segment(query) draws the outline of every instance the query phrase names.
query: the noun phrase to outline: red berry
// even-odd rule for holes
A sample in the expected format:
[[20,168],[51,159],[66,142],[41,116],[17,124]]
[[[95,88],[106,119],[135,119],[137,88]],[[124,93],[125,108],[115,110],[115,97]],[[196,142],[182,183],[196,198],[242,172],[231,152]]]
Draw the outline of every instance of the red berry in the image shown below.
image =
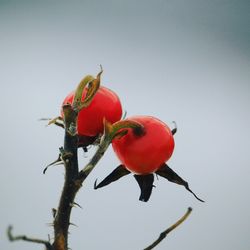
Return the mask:
[[139,175],[143,175],[153,173],[159,169],[171,156],[173,152],[174,148],[174,139],[171,131],[169,127],[164,123],[158,119],[150,116],[135,116],[126,120],[132,120],[138,122],[144,126],[144,130],[141,136],[137,134],[139,133],[134,133],[133,129],[129,129],[127,134],[120,138],[114,139],[112,143],[113,148],[116,154],[124,166],[130,171],[135,173]]
[[[88,107],[82,109],[78,114],[77,127],[78,134],[82,136],[95,136],[103,132],[104,127],[103,124],[103,120],[104,118],[111,123],[113,123],[121,119],[122,113],[122,108],[120,100],[118,96],[111,90],[105,87],[101,86],[98,90],[93,99]],[[74,90],[64,100],[62,106],[68,103],[71,104],[73,103],[74,95]],[[82,96],[82,101],[85,98],[87,90],[85,89]]]

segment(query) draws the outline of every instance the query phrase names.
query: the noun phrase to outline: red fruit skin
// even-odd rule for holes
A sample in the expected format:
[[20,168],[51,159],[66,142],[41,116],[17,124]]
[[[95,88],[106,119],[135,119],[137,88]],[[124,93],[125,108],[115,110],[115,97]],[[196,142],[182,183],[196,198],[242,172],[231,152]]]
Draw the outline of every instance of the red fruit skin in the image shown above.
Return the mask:
[[[89,106],[81,110],[78,115],[77,126],[77,130],[79,135],[84,136],[95,136],[103,132],[104,127],[103,124],[103,120],[104,118],[111,123],[113,123],[120,120],[122,115],[122,108],[120,100],[118,96],[111,90],[105,87],[101,86],[100,87],[94,97]],[[64,105],[68,103],[71,104],[73,103],[74,95],[74,90],[65,98],[62,105]],[[85,98],[87,90],[85,89],[83,92],[82,101]],[[61,115],[63,116],[62,110]]]
[[123,165],[130,171],[136,174],[140,175],[144,175],[148,174],[153,173],[159,169],[165,161],[166,161],[170,158],[173,152],[175,144],[173,136],[171,131],[169,127],[164,123],[158,119],[150,116],[135,116],[125,120],[132,120],[138,122],[144,126],[144,134],[140,136],[134,134],[133,130],[129,129],[127,134],[123,137],[114,139],[112,142],[113,149]]

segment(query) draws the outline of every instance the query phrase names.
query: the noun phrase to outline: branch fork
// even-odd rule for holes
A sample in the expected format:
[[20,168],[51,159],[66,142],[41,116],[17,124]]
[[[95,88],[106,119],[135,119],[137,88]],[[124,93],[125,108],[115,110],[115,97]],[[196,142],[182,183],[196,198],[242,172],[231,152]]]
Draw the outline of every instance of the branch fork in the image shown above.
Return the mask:
[[[65,131],[64,138],[64,146],[59,149],[60,152],[57,160],[48,165],[44,170],[43,173],[45,173],[48,167],[53,165],[64,164],[65,170],[65,179],[58,207],[57,209],[53,209],[53,214],[54,240],[52,244],[48,241],[28,237],[24,235],[18,236],[12,236],[12,226],[9,227],[7,233],[10,241],[22,240],[45,245],[46,250],[68,250],[68,235],[69,226],[73,225],[70,221],[71,212],[73,207],[77,206],[80,207],[74,200],[77,193],[81,187],[83,182],[95,167],[106,151],[114,138],[118,138],[124,136],[128,131],[128,129],[133,129],[135,133],[139,136],[144,133],[144,129],[142,125],[137,122],[124,120],[119,121],[113,124],[104,119],[104,131],[102,135],[95,154],[91,159],[88,164],[79,171],[78,160],[78,152],[80,137],[77,133],[77,120],[79,112],[90,104],[93,98],[98,90],[100,85],[101,75],[103,72],[102,68],[95,78],[89,75],[83,78],[77,87],[75,92],[75,96],[72,105],[68,104],[63,106],[63,117],[57,117],[49,121],[48,125],[53,124],[63,127]],[[168,231],[162,233],[158,242],[162,240],[167,235]],[[181,223],[188,215],[188,214],[176,224],[176,226],[172,226],[172,230]],[[97,138],[87,138],[87,140],[95,141]],[[86,91],[84,98],[83,98],[83,92]],[[153,249],[149,247],[144,250]],[[189,214],[191,211],[189,208]]]
[[[87,75],[79,84],[76,90],[73,105],[64,105],[63,109],[64,115],[65,132],[64,147],[60,149],[60,157],[65,166],[65,181],[58,208],[54,220],[54,241],[53,246],[55,250],[68,250],[68,229],[70,225],[70,219],[72,204],[75,204],[74,200],[77,193],[84,181],[94,168],[102,157],[112,141],[117,136],[121,136],[122,131],[126,131],[128,129],[132,129],[143,130],[142,125],[136,122],[119,121],[111,125],[108,121],[104,120],[104,132],[97,147],[96,153],[85,167],[79,171],[77,155],[78,144],[79,138],[77,134],[77,116],[79,112],[90,104],[100,85],[100,78],[103,71],[101,69],[96,78]],[[83,101],[81,98],[85,89],[88,85],[86,95]]]

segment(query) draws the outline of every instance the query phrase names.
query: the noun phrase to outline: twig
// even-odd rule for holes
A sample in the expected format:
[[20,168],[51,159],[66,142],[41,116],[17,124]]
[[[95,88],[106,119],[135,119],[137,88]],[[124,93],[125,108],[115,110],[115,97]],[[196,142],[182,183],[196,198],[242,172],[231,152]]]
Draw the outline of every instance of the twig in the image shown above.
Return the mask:
[[144,249],[145,250],[150,250],[152,249],[160,243],[169,233],[177,227],[183,222],[185,221],[192,211],[192,209],[190,206],[187,211],[182,218],[180,218],[177,222],[161,233],[157,240],[156,240],[149,246]]
[[46,249],[47,250],[52,250],[54,249],[52,245],[51,245],[49,241],[41,240],[42,239],[31,238],[24,235],[15,236],[14,237],[12,233],[13,227],[11,226],[9,226],[7,230],[7,234],[10,241],[16,241],[21,240],[34,243],[43,244],[45,245]]
[[103,157],[104,153],[105,153],[109,146],[111,141],[104,136],[106,135],[103,135],[102,139],[98,147],[96,152],[89,162],[79,173],[79,177],[78,177],[81,183],[84,181],[94,168],[102,157]]

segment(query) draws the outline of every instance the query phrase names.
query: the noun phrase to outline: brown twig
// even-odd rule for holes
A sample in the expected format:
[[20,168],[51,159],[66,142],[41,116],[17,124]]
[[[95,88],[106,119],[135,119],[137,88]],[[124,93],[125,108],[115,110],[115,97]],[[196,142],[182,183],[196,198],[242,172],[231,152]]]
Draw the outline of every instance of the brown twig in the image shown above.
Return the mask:
[[43,240],[34,238],[31,238],[24,235],[13,236],[12,232],[13,228],[12,226],[9,226],[7,230],[7,234],[10,241],[16,241],[21,240],[29,242],[41,244],[45,245],[46,249],[47,250],[54,250],[54,249],[50,242],[48,241]]
[[184,216],[180,218],[177,222],[161,233],[157,240],[156,240],[149,246],[144,249],[145,250],[150,250],[152,249],[160,243],[167,235],[177,227],[183,222],[185,221],[192,211],[192,209],[190,206],[187,211],[184,215]]

